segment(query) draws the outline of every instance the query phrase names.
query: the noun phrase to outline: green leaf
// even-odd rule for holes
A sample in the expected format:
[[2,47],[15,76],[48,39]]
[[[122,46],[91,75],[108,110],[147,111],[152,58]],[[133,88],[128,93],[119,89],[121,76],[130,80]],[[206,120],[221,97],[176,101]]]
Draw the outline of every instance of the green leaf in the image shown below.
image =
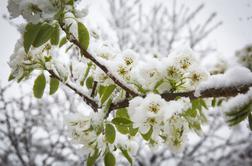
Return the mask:
[[133,128],[133,126],[129,127],[129,132],[130,136],[135,136],[137,134],[138,130],[138,128]]
[[14,75],[11,73],[8,78],[8,81],[11,81],[15,79]]
[[105,131],[105,137],[108,142],[112,144],[114,141],[116,136],[116,132],[114,126],[110,124],[106,124]]
[[191,122],[193,123],[189,123],[189,127],[193,129],[195,133],[199,135],[200,136],[202,131],[201,124],[198,122]]
[[98,158],[100,154],[98,148],[96,147],[93,155],[91,155],[89,154],[87,161],[87,166],[94,166],[96,161]]
[[223,100],[224,99],[219,99],[217,103],[217,106],[220,106],[222,104]]
[[114,156],[111,152],[107,152],[104,157],[104,162],[105,166],[115,166],[116,162],[116,160]]
[[106,87],[103,92],[101,98],[101,104],[105,104],[104,103],[110,96],[116,87],[115,85],[110,85]]
[[84,85],[84,81],[85,81],[87,76],[88,76],[90,69],[92,65],[92,64],[90,61],[87,65],[87,66],[84,73],[83,77],[80,82],[80,85],[83,86]]
[[98,92],[99,96],[103,96],[102,95],[106,87],[101,85],[100,85],[98,89]]
[[120,148],[121,151],[123,155],[128,161],[131,165],[133,165],[133,161],[127,150],[126,150],[122,148]]
[[23,43],[24,47],[26,53],[28,53],[28,52],[30,48],[37,36],[39,31],[40,31],[41,25],[41,23],[35,24],[29,23],[28,25],[27,23],[24,34],[24,39]]
[[67,39],[68,38],[64,37],[60,40],[59,47],[61,47],[67,43]]
[[144,94],[146,94],[147,90],[144,89],[140,84],[132,82],[132,84],[134,84],[138,90],[140,92]]
[[216,98],[213,98],[212,103],[211,102],[212,107],[215,107],[216,105]]
[[199,110],[200,119],[202,123],[206,123],[208,121],[206,116],[205,115],[202,110]]
[[78,22],[78,38],[82,48],[87,49],[89,45],[89,33],[87,29],[84,24],[83,24],[80,22]]
[[128,119],[120,117],[117,117],[113,119],[112,122],[113,124],[123,126],[129,126],[133,123]]
[[146,141],[150,140],[153,130],[153,127],[151,127],[148,132],[143,134],[142,132],[141,134],[145,141],[146,139]]
[[39,31],[33,43],[34,48],[35,47],[39,47],[49,40],[51,37],[54,30],[54,29],[51,25],[47,23],[43,23],[40,27]]
[[158,81],[157,81],[154,87],[155,90],[157,90],[159,86],[163,84],[164,82],[164,80],[162,79]]
[[252,132],[252,114],[250,112],[248,116],[249,127]]
[[130,116],[129,118],[128,112],[126,108],[121,108],[117,110],[116,113],[116,117],[122,117],[123,118],[130,119]]
[[249,113],[249,112],[248,108],[245,109],[248,111],[242,111],[238,113],[240,114],[238,114],[232,118],[228,120],[227,119],[227,123],[230,125],[228,126],[233,126],[238,124],[244,120],[245,119],[246,119]]
[[118,131],[123,134],[128,134],[129,132],[129,128],[127,126],[115,125]]
[[74,4],[74,0],[68,0],[67,3],[69,5],[73,6]]
[[87,78],[86,82],[86,86],[88,89],[92,89],[93,85],[93,76],[92,78],[91,76]]
[[58,89],[59,85],[59,81],[57,79],[53,78],[51,78],[50,81],[50,90],[49,94],[51,95],[55,93]]
[[226,117],[227,116],[232,117],[233,116],[234,117],[238,117],[243,114],[246,113],[247,113],[251,110],[249,109],[251,104],[247,104],[243,106],[242,107],[242,108],[231,110],[233,111],[225,112]]
[[43,73],[39,75],[34,82],[33,91],[35,97],[37,98],[41,98],[43,95],[46,84],[46,79]]
[[104,113],[107,114],[109,110],[110,106],[112,102],[112,98],[110,98],[106,104],[104,108]]
[[114,123],[118,131],[123,134],[128,134],[128,132],[131,136],[135,136],[138,130],[139,129],[133,129],[132,124],[132,121],[131,123],[130,118],[129,116],[126,108],[121,108],[117,110],[116,113],[116,118],[123,118],[125,120],[126,118],[126,120],[130,121],[130,122],[131,124],[121,124],[121,122],[117,124]]
[[201,109],[200,100],[199,99],[195,99],[191,101],[192,105],[192,109],[198,110],[196,109]]
[[52,45],[58,45],[60,36],[60,31],[59,26],[57,23],[53,29],[53,33],[52,33],[50,41]]
[[208,109],[206,102],[201,98],[200,99],[200,105],[201,103],[200,107],[202,107],[202,106],[206,109]]
[[185,116],[187,116],[195,118],[197,115],[197,111],[194,109],[189,109],[182,114]]

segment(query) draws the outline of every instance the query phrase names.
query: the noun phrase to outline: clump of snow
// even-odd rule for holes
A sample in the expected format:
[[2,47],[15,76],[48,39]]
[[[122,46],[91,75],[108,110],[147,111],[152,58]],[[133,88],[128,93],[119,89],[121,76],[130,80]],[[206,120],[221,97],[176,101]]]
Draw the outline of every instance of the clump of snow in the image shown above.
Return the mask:
[[207,80],[200,83],[197,87],[194,94],[196,97],[200,96],[200,93],[205,90],[208,89],[218,89],[220,88],[236,86],[236,85],[251,84],[252,82],[252,72],[248,69],[244,67],[238,66],[231,68],[228,70],[223,74],[212,75],[212,76],[207,79]]
[[235,97],[231,98],[231,99],[224,103],[223,102],[223,106],[222,108],[224,112],[229,112],[235,110],[239,110],[239,108],[240,108],[252,101],[252,88],[250,88],[250,90],[245,94],[240,94]]

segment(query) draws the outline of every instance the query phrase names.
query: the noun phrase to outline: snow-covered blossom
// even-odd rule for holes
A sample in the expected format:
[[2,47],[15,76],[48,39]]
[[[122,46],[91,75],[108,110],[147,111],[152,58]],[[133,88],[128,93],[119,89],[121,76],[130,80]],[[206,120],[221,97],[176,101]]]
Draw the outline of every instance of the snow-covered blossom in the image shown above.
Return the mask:
[[175,64],[178,64],[179,68],[186,71],[187,70],[191,68],[191,67],[195,65],[196,59],[194,53],[191,49],[187,48],[185,48],[181,49],[183,48],[176,50],[169,55],[170,57],[170,58],[174,59]]
[[159,61],[155,58],[151,58],[146,61],[140,61],[135,68],[132,69],[132,75],[133,79],[141,85],[142,85],[143,88],[149,90],[153,90],[156,84],[160,79],[161,78],[161,74],[158,68]]
[[139,147],[138,143],[134,139],[129,137],[126,135],[125,135],[118,133],[117,136],[116,143],[117,147],[121,148],[122,149],[127,150],[129,154],[130,153],[132,155],[136,155],[137,151]]
[[100,68],[96,67],[92,72],[93,72],[94,80],[101,84],[102,85],[106,85],[104,86],[112,84],[113,82],[104,71],[103,72]]
[[164,119],[167,120],[171,118],[174,114],[178,114],[183,112],[189,109],[190,107],[191,109],[191,103],[189,98],[180,98],[180,99],[167,102],[166,107],[166,111],[164,113]]
[[124,50],[122,53],[122,57],[123,61],[125,64],[125,65],[130,66],[131,66],[131,67],[136,65],[139,59],[138,60],[139,56],[136,52],[132,51],[134,50],[126,49],[128,50]]
[[[150,145],[151,147],[161,141],[160,134],[163,136],[162,139],[166,138],[165,141],[173,150],[175,147],[178,149],[184,145],[185,136],[184,132],[188,130],[187,122],[179,115],[183,112],[191,108],[191,104],[189,98],[182,98],[178,100],[174,101],[167,102],[163,99],[162,99],[160,95],[149,93],[145,98],[137,97],[133,99],[129,102],[129,116],[133,123],[133,128],[139,128],[139,131],[144,134],[148,132],[151,128],[152,129]],[[180,130],[182,135],[177,135]],[[173,141],[180,141],[176,143]]]
[[148,94],[144,99],[137,97],[130,101],[129,109],[129,113],[132,121],[133,121],[133,124],[134,128],[139,128],[140,133],[146,133],[151,129],[149,128],[153,127],[153,133],[157,133],[163,119],[163,113],[165,110],[166,103],[165,100],[160,97],[160,95],[154,94],[150,93],[152,94]]
[[91,117],[87,116],[84,115],[80,113],[75,113],[77,114],[70,114],[66,116],[65,117],[65,122],[68,127],[70,135],[73,139],[73,140],[78,142],[79,143],[83,144],[87,144],[95,140],[96,138],[93,132],[92,133],[90,129],[91,127]]
[[53,19],[53,18],[56,13],[60,8],[62,3],[61,0],[9,0],[8,3],[8,9],[10,14],[12,18],[15,18],[19,16],[20,15],[22,15],[24,19],[25,19],[29,22],[33,22],[34,23],[38,22],[42,20],[49,20]]
[[207,80],[207,79],[209,76],[208,72],[202,69],[196,69],[198,70],[192,69],[188,74],[187,76],[189,79],[188,85],[189,84],[187,89],[190,90],[190,88],[195,89],[196,86],[201,82]]
[[88,8],[84,8],[80,9],[75,9],[75,15],[77,18],[81,18],[87,16],[88,14]]
[[105,43],[98,43],[96,46],[95,51],[94,49],[94,53],[96,56],[106,60],[111,60],[115,58],[117,53],[117,50],[111,46]]
[[183,79],[183,73],[181,69],[182,68],[180,68],[175,64],[174,64],[171,63],[167,65],[164,73],[167,78],[167,79],[175,81],[181,81],[179,80]]
[[[100,117],[102,116],[101,112],[97,112],[99,113],[94,113],[89,115],[85,115],[81,113],[72,113],[65,116],[65,124],[67,125],[70,136],[73,142],[83,145],[87,153],[88,154],[93,152],[98,145],[102,150],[105,143],[104,144],[104,140],[105,139],[100,136],[101,130],[101,126],[98,124],[102,124],[103,122]],[[99,123],[97,121],[98,119]]]
[[81,79],[86,67],[88,66],[86,64],[81,62],[81,61],[75,59],[71,61],[71,73],[74,79],[79,80]]
[[118,75],[124,79],[127,80],[131,79],[130,78],[130,69],[127,65],[123,64],[117,64],[116,67],[116,71],[117,75]]
[[181,152],[183,149],[186,143],[188,130],[189,130],[188,123],[184,118],[178,115],[173,115],[165,124],[164,131],[164,135],[165,139],[164,140],[167,145],[172,152]]
[[50,47],[49,49],[47,44],[46,44],[38,48],[35,48],[31,49],[27,54],[25,51],[23,45],[23,40],[21,39],[19,40],[18,40],[15,47],[14,52],[11,56],[9,61],[9,65],[11,69],[11,77],[16,79],[19,80],[20,80],[29,76],[30,72],[31,72],[35,69],[42,69],[44,68],[44,64],[50,59],[52,49]]
[[67,81],[69,75],[69,71],[66,65],[67,64],[65,64],[57,59],[53,59],[52,62],[54,72],[61,78],[62,78],[63,81]]
[[26,54],[23,47],[22,46],[22,42],[23,41],[19,40],[18,41],[16,44],[14,52],[10,57],[9,64],[10,68],[12,69],[11,74],[13,78],[15,78],[19,79],[23,76],[24,72],[24,67],[23,63],[24,61],[29,59],[28,55]]

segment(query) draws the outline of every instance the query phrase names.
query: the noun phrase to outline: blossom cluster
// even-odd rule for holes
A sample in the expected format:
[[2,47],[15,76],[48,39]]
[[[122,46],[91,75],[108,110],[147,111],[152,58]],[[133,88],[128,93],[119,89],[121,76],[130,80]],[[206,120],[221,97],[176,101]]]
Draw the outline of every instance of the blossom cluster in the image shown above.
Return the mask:
[[71,7],[71,1],[73,0],[9,0],[8,3],[8,8],[11,18],[15,18],[21,15],[28,22],[36,23],[42,21],[53,21],[55,18],[58,11],[66,7],[73,11],[76,15],[77,17],[81,17],[85,16],[87,12],[86,9],[80,10],[75,10],[77,9]]
[[109,148],[109,151],[115,151],[115,148],[116,149],[126,150],[129,154],[133,155],[136,154],[136,153],[138,149],[138,145],[135,140],[132,139],[125,135],[118,133],[116,133],[116,135],[115,139],[112,143],[107,140],[105,131],[106,125],[110,122],[105,120],[104,119],[104,112],[100,111],[96,113],[92,113],[88,115],[84,115],[83,113],[75,113],[69,114],[65,116],[65,122],[68,127],[69,135],[72,139],[73,142],[82,145],[82,153],[87,156],[87,155],[91,155],[95,153],[95,150],[99,150],[99,153],[104,154]]
[[22,39],[21,39],[17,41],[13,54],[10,56],[9,65],[11,68],[10,80],[14,79],[20,82],[21,80],[29,78],[30,75],[32,71],[37,70],[53,70],[58,76],[62,78],[62,80],[67,80],[68,76],[68,70],[65,64],[64,63],[59,61],[58,59],[59,53],[57,48],[53,46],[48,42],[49,43],[46,43],[40,47],[31,49],[28,53],[25,52]]
[[[209,75],[199,64],[194,52],[188,48],[183,48],[173,51],[170,55],[166,56],[160,58],[149,55],[140,55],[132,50],[125,50],[121,52],[115,52],[107,51],[108,47],[109,46],[104,46],[106,49],[103,48],[95,53],[101,60],[105,64],[106,64],[112,73],[120,78],[127,83],[130,84],[138,90],[142,89],[145,93],[148,92],[154,92],[158,93],[169,92],[178,92],[190,90],[194,89],[200,82],[207,79]],[[96,69],[93,73],[98,75],[95,78],[97,82],[106,85],[111,83],[110,78],[103,72],[99,69]]]
[[145,98],[137,97],[131,100],[129,106],[129,115],[133,123],[133,128],[138,128],[140,133],[143,134],[150,133],[150,138],[149,142],[151,146],[160,145],[160,143],[164,143],[168,145],[173,152],[177,152],[182,150],[186,142],[186,137],[189,130],[188,123],[185,119],[181,114],[183,112],[191,108],[191,104],[189,98],[182,98],[176,101],[167,102],[163,99],[157,94],[149,93]]

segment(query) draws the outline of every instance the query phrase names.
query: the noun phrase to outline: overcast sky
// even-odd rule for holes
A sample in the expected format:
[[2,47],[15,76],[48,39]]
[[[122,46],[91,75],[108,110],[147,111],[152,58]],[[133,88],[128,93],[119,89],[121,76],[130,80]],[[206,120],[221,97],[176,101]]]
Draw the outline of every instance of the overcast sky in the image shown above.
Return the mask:
[[[214,32],[211,36],[209,40],[217,47],[219,53],[224,56],[232,56],[234,53],[234,51],[243,47],[247,44],[252,43],[252,0],[177,0],[185,2],[189,6],[196,7],[194,6],[198,4],[203,2],[206,4],[206,8],[204,10],[201,14],[206,16],[213,12],[218,12],[218,19],[223,21],[224,24]],[[12,52],[16,41],[19,37],[19,35],[15,28],[2,18],[0,18],[0,68],[1,66],[0,75],[0,79],[3,84],[7,83],[7,79],[9,72],[9,68],[7,64],[8,59]],[[104,5],[105,1],[103,0],[88,0],[90,7],[90,14],[100,18],[102,24],[103,17],[103,13],[107,11]],[[7,6],[7,0],[0,0],[0,15],[7,14],[6,4]],[[158,1],[162,1],[166,3],[172,2],[169,0],[154,0],[149,2],[153,3],[157,3]]]

